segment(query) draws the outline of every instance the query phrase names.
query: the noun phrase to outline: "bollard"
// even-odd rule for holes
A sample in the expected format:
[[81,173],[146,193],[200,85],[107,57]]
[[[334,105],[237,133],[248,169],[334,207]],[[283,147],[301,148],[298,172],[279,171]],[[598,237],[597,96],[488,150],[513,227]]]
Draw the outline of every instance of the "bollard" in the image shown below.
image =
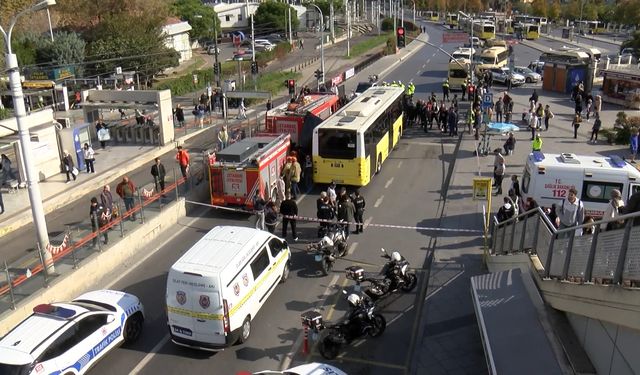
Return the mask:
[[15,299],[12,282],[10,274],[6,260],[4,261],[4,265],[7,281],[7,283],[9,288],[11,304],[11,309],[15,311]]
[[176,202],[179,198],[179,190],[178,192],[179,185],[179,181],[177,180],[177,176],[175,168],[176,167],[172,168],[174,177],[175,186]]
[[308,335],[308,327],[305,323],[304,325],[304,333],[303,350],[303,354],[309,354]]
[[77,269],[78,267],[77,260],[75,252],[75,246],[73,242],[72,233],[69,226],[67,224],[66,229],[66,236],[68,236],[68,245],[71,249],[71,253],[73,264],[73,269]]
[[118,216],[119,221],[120,233],[122,239],[124,236],[124,230],[123,223],[124,219],[123,216],[124,210],[123,212],[121,208],[119,202],[116,202],[116,207],[118,208],[119,218]]

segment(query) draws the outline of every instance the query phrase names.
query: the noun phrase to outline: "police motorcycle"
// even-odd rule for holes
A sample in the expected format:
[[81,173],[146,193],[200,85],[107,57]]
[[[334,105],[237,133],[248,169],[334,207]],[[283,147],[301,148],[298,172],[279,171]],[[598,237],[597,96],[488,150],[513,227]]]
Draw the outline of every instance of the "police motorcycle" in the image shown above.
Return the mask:
[[319,242],[309,244],[306,251],[314,255],[314,260],[320,264],[323,275],[326,276],[333,269],[333,265],[337,258],[342,257],[346,254],[348,248],[343,228],[339,225],[333,223],[333,226],[327,230],[325,234]]
[[400,290],[401,291],[407,293],[413,290],[417,284],[417,277],[415,273],[409,271],[409,263],[399,252],[395,252],[388,254],[384,248],[381,248],[383,258],[388,259],[388,261],[383,267],[377,276],[369,276],[365,275],[364,268],[357,266],[351,266],[346,269],[346,278],[356,281],[356,290],[359,290],[363,282],[367,282],[368,285],[363,292],[374,301],[378,300]]
[[[325,325],[322,318],[322,314],[316,311],[309,311],[302,314],[302,323],[311,330],[313,334],[318,334],[322,332],[321,338],[318,347],[320,354],[327,359],[333,359],[337,357],[343,346],[348,345],[357,339],[363,338],[367,336],[374,338],[380,336],[386,328],[386,320],[380,313],[376,312],[376,304],[369,298],[356,293],[352,293],[347,296],[347,300],[349,304],[349,310],[344,318],[338,322]],[[347,295],[346,291],[343,290],[343,294]]]

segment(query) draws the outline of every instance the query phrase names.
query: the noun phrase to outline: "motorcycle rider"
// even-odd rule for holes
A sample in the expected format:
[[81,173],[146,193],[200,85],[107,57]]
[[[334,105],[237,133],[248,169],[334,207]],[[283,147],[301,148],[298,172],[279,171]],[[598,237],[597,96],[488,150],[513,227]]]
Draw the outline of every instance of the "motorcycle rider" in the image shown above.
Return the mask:
[[354,193],[353,203],[355,207],[355,215],[356,229],[354,233],[363,233],[363,216],[365,209],[366,202],[364,198],[360,193],[359,189],[356,189]]

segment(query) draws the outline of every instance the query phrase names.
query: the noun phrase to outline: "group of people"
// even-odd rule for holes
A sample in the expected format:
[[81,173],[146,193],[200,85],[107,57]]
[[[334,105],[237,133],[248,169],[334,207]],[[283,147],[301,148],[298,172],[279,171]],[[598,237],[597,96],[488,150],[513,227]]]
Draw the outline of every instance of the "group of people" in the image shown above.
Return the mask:
[[348,195],[346,187],[342,187],[339,192],[336,192],[336,183],[332,182],[326,191],[322,191],[316,203],[317,213],[316,215],[320,223],[320,227],[319,234],[333,223],[335,219],[343,228],[345,233],[345,237],[348,238],[350,233],[351,223],[356,222],[354,234],[363,233],[364,225],[363,217],[366,206],[366,202],[364,198],[360,193],[359,189],[355,190],[352,195]]
[[416,125],[422,128],[426,132],[432,129],[434,121],[441,132],[454,136],[458,134],[458,100],[456,94],[447,107],[447,101],[444,99],[439,102],[433,92],[427,101],[417,100],[414,105],[412,97],[407,97],[405,102],[406,126],[409,127]]
[[[75,165],[74,159],[70,153],[66,149],[63,152],[62,164],[63,170],[66,176],[66,183],[68,184],[72,182],[71,177],[76,182],[79,171]],[[95,169],[94,165],[95,161],[95,152],[92,147],[89,143],[84,143],[82,149],[85,166],[86,169],[86,173],[95,173]]]

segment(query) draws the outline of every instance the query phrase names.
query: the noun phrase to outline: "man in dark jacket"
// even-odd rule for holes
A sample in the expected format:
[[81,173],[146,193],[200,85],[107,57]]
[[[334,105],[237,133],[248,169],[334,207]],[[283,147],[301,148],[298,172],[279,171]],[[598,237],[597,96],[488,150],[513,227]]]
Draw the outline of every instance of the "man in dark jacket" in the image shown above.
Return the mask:
[[282,238],[286,239],[287,233],[287,229],[289,222],[291,226],[291,231],[295,242],[298,240],[296,229],[296,219],[291,217],[296,217],[298,214],[298,209],[296,201],[292,199],[291,195],[287,193],[286,199],[281,203],[280,208],[280,212],[283,216],[282,223],[283,223],[282,232]]
[[[111,214],[101,203],[99,203],[97,198],[93,197],[91,200],[90,211],[90,215],[92,230],[95,233],[109,222]],[[104,244],[108,244],[108,230],[103,230]],[[97,246],[99,234],[93,238],[93,246]]]
[[162,192],[164,197],[165,182],[165,178],[166,174],[165,168],[158,157],[156,157],[154,165],[151,168],[150,172],[154,179],[156,192]]
[[363,215],[365,210],[366,202],[364,198],[360,193],[359,189],[356,189],[354,195],[353,202],[355,209],[355,215],[356,229],[354,233],[363,233]]
[[325,231],[324,229],[328,228],[331,223],[330,222],[334,217],[334,211],[332,206],[330,203],[329,198],[326,192],[322,192],[320,197],[317,202],[317,218],[324,221],[320,221],[320,229],[318,233],[318,237],[321,237],[320,234]]
[[338,210],[337,217],[338,221],[344,222],[341,224],[344,230],[345,234],[345,238],[348,239],[350,232],[350,223],[354,221],[355,213],[355,207],[353,203],[349,199],[346,194],[341,196],[338,205]]
[[[627,203],[624,207],[620,208],[620,214],[629,214],[634,213],[640,211],[640,191],[632,194]],[[634,226],[640,225],[640,217],[634,219]]]

